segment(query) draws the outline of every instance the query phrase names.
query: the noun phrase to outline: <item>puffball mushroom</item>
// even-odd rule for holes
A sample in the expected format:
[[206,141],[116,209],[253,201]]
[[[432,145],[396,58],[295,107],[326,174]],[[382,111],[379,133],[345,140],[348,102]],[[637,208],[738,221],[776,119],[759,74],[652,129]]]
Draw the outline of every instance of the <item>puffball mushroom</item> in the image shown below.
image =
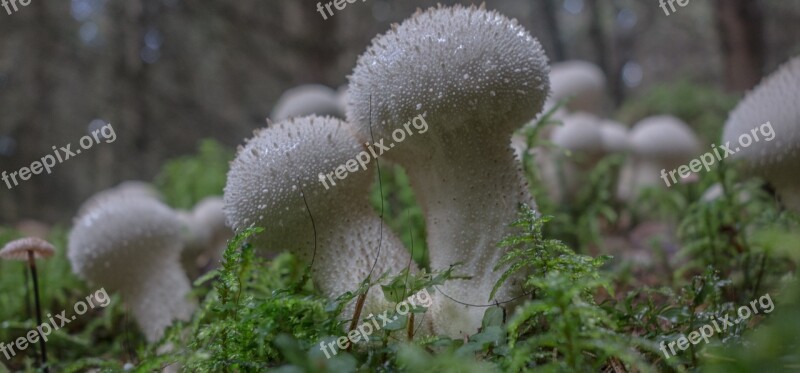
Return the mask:
[[[655,186],[661,184],[666,186],[661,178],[661,170],[668,172],[688,163],[700,153],[700,146],[699,141],[694,133],[688,125],[676,117],[665,115],[644,118],[636,124],[630,132],[629,137],[633,158],[623,171],[624,177],[620,184],[619,197],[625,201],[635,197],[640,188]],[[676,172],[676,180],[680,181],[680,178]],[[668,179],[672,185],[672,180]]]
[[99,192],[95,194],[85,201],[80,207],[77,215],[79,216],[86,212],[106,199],[119,195],[134,196],[159,199],[161,198],[160,193],[149,183],[142,181],[132,180],[122,182],[116,186]]
[[543,178],[553,178],[559,181],[557,188],[548,193],[563,202],[575,196],[586,182],[590,171],[605,154],[602,132],[599,119],[586,113],[578,113],[567,116],[563,121],[563,125],[555,128],[552,134],[552,143],[565,150],[570,154],[565,154],[561,151],[555,150],[555,154],[550,154],[548,158],[553,164],[552,169],[543,168]]
[[[787,207],[800,213],[800,178],[797,171],[800,167],[800,108],[798,104],[800,97],[800,57],[795,57],[783,65],[778,70],[767,77],[755,88],[747,94],[730,114],[724,129],[722,139],[723,143],[731,142],[733,150],[740,142],[740,137],[761,135],[758,141],[752,141],[748,147],[736,152],[731,157],[742,162],[748,171],[761,176],[771,183]],[[764,128],[769,128],[770,132],[765,133]],[[767,136],[772,132],[772,140]]]
[[[376,278],[383,273],[398,274],[410,263],[410,255],[399,240],[375,213],[367,198],[373,175],[372,169],[358,169],[354,158],[365,149],[352,135],[347,124],[335,118],[311,116],[290,119],[255,132],[254,136],[239,151],[230,168],[224,194],[225,212],[228,223],[236,231],[252,226],[264,227],[265,231],[252,239],[252,243],[258,247],[270,250],[285,250],[312,264],[312,281],[328,297],[334,298],[349,291],[355,291],[369,274],[377,257],[377,264],[372,274]],[[370,289],[365,305],[366,312],[383,312],[388,306],[378,285]],[[335,184],[323,184],[324,174],[345,166],[351,171],[342,178],[335,177]]]
[[[518,298],[522,293],[518,277],[510,278],[493,298],[489,298],[492,288],[505,269],[492,270],[504,252],[496,246],[510,231],[507,225],[516,220],[519,202],[534,205],[510,145],[511,134],[534,117],[541,110],[549,90],[547,59],[541,46],[522,26],[496,12],[474,7],[440,7],[416,12],[412,17],[374,39],[370,47],[359,58],[349,83],[348,119],[357,129],[357,136],[364,142],[383,138],[391,141],[407,122],[421,114],[430,128],[424,133],[410,135],[383,156],[405,168],[425,212],[432,270],[442,270],[460,261],[464,264],[456,271],[474,277],[470,280],[451,280],[440,288],[448,296],[468,304],[481,305]],[[465,305],[442,298],[432,308],[436,331],[455,337],[478,332],[485,308]]]
[[154,342],[161,338],[165,329],[176,320],[188,320],[197,305],[188,296],[192,286],[180,263],[180,256],[183,245],[181,234],[182,227],[175,213],[169,208],[155,199],[138,196],[115,195],[103,200],[78,217],[70,234],[68,256],[74,271],[79,277],[113,291],[118,291],[129,306],[136,321],[148,341]]
[[600,123],[600,128],[603,147],[605,153],[608,154],[627,153],[630,148],[628,136],[628,129],[624,124],[609,120],[602,120]]
[[[16,260],[27,261],[29,269],[32,275],[35,298],[37,325],[42,325],[42,317],[38,284],[38,278],[35,259],[40,258],[47,258],[52,257],[55,251],[55,247],[45,240],[35,237],[28,237],[8,242],[0,252],[0,259],[9,260]],[[40,340],[40,349],[42,356],[42,366],[45,372],[48,372],[47,361],[47,354],[44,340]]]
[[195,277],[199,268],[211,263],[216,264],[220,260],[226,246],[227,240],[233,236],[232,230],[226,226],[224,210],[224,203],[221,197],[211,196],[199,201],[191,212],[178,211],[179,218],[184,225],[184,248],[181,256],[185,268],[190,277]]
[[570,98],[565,107],[570,111],[591,113],[597,115],[602,115],[606,104],[606,78],[604,72],[595,64],[586,61],[573,60],[553,64],[550,73],[550,83],[552,90],[551,102],[555,103],[563,99]]
[[283,93],[274,106],[271,116],[273,122],[281,121],[293,117],[298,117],[310,115],[317,115],[322,116],[329,115],[342,118],[344,116],[342,112],[338,101],[337,92],[326,86],[315,84],[303,85],[288,90]]

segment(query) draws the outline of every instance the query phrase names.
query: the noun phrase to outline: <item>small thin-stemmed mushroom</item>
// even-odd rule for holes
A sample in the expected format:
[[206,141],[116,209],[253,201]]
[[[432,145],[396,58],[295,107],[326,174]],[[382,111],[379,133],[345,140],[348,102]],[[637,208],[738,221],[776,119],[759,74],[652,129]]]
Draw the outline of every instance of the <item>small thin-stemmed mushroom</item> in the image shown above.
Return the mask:
[[565,107],[571,111],[591,113],[597,115],[602,115],[606,104],[606,79],[602,70],[594,64],[585,61],[573,60],[553,64],[550,73],[550,78],[552,93],[550,102],[554,103],[564,99],[569,99]]
[[[264,227],[265,231],[253,239],[253,245],[271,251],[288,251],[312,265],[312,282],[327,296],[334,297],[358,289],[361,282],[371,274],[373,279],[385,272],[395,275],[412,263],[408,251],[377,215],[368,202],[368,189],[373,179],[373,163],[366,163],[362,169],[355,159],[365,149],[351,134],[347,124],[335,118],[311,116],[291,119],[257,131],[238,152],[229,172],[224,194],[225,212],[229,225],[237,231],[252,226]],[[380,287],[375,285],[370,291],[363,309],[367,312],[381,312],[388,307]],[[355,310],[351,303],[348,312]],[[335,171],[335,177],[326,177]]]
[[[448,281],[440,290],[459,302],[443,300],[433,303],[436,331],[456,337],[477,332],[487,303],[517,299],[523,294],[517,277],[510,278],[490,300],[491,290],[505,269],[492,270],[504,253],[496,245],[510,232],[508,225],[516,219],[518,203],[534,204],[510,145],[512,133],[540,113],[549,90],[547,59],[538,41],[516,22],[496,12],[474,7],[440,7],[416,12],[415,15],[373,40],[371,46],[359,58],[349,83],[348,120],[357,126],[357,135],[362,141],[377,142],[385,138],[383,145],[393,149],[382,156],[404,167],[425,212],[432,270],[442,270],[460,261],[465,264],[458,269],[473,279]],[[413,117],[415,125],[422,125],[420,115],[430,127],[424,132],[403,136]]]
[[[763,177],[772,184],[786,206],[795,211],[800,212],[800,175],[797,171],[800,167],[800,104],[800,57],[795,57],[783,65],[778,70],[767,77],[738,104],[728,117],[722,138],[724,143],[731,142],[731,150],[740,147],[731,157],[735,160],[740,160],[749,172]],[[750,144],[745,148],[739,146],[744,144],[750,135]]]
[[68,256],[74,272],[80,277],[112,291],[118,291],[129,306],[136,321],[148,341],[154,342],[161,338],[165,329],[176,320],[188,320],[195,308],[195,304],[189,297],[191,284],[180,263],[180,255],[183,245],[181,233],[182,227],[175,213],[162,203],[152,198],[137,196],[115,195],[100,201],[78,217],[70,234]]
[[275,104],[271,116],[273,122],[281,121],[293,117],[299,117],[309,115],[317,115],[322,116],[329,115],[337,117],[343,117],[338,100],[337,93],[330,88],[322,85],[312,84],[295,87],[285,91]]
[[[36,258],[47,258],[53,256],[55,249],[52,244],[42,239],[34,237],[28,237],[8,242],[0,252],[0,258],[7,260],[18,260],[27,261],[33,282],[37,325],[42,325],[42,318],[36,264]],[[46,348],[44,340],[40,340],[40,347],[42,358],[42,366],[45,372],[48,372]]]

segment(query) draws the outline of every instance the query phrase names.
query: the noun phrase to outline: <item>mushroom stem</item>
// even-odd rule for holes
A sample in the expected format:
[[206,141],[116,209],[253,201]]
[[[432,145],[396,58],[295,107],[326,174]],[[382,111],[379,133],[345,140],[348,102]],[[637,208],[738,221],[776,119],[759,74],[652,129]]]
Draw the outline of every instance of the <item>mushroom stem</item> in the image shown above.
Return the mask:
[[[525,203],[535,206],[515,160],[513,151],[506,140],[493,141],[485,133],[465,143],[465,147],[444,146],[438,147],[437,159],[449,159],[450,163],[429,163],[424,167],[407,168],[413,189],[427,191],[419,195],[421,205],[425,212],[428,238],[431,245],[430,260],[432,270],[444,270],[459,261],[463,263],[455,271],[471,276],[471,280],[452,280],[445,283],[441,288],[447,295],[460,302],[476,305],[492,303],[489,297],[491,290],[504,271],[500,269],[494,272],[494,266],[502,257],[505,252],[496,246],[510,231],[508,227],[516,218],[518,204]],[[442,320],[437,327],[446,330],[452,335],[477,332],[474,328],[480,325],[484,308],[470,307],[464,311],[455,311],[466,306],[442,299],[434,308],[447,308],[453,310],[444,312],[449,320]],[[517,278],[511,277],[494,297],[501,302],[507,301],[522,293],[514,290]],[[471,148],[480,148],[482,152],[466,151]]]
[[[31,298],[31,289],[29,278],[29,269],[24,267],[23,268],[23,273],[25,288],[25,307],[27,319],[31,319],[34,317],[31,304],[32,303]],[[34,361],[39,361],[39,355],[37,350],[33,348],[34,357]]]
[[[34,286],[34,293],[36,313],[37,322],[37,326],[42,324],[42,314],[41,310],[39,293],[38,288],[38,279],[34,255],[34,251],[30,250],[28,252],[28,262],[32,277]],[[47,366],[47,358],[45,342],[42,338],[39,342],[42,357],[41,361],[42,365],[41,366],[44,372],[48,372],[50,370]]]
[[[120,293],[130,307],[131,312],[149,342],[154,342],[163,337],[164,332],[175,320],[188,321],[196,306],[189,297],[191,286],[188,278],[182,270],[180,263],[172,261],[168,262],[154,262],[148,271],[137,273],[125,278],[127,281],[139,283],[140,287],[120,287]],[[170,284],[169,288],[163,285]]]

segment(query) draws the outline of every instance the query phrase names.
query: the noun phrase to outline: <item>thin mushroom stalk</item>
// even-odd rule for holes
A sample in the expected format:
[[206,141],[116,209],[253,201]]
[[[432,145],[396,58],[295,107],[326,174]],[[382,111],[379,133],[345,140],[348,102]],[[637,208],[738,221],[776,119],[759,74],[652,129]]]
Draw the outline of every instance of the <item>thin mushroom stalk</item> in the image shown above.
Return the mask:
[[[9,242],[5,246],[0,252],[0,258],[8,260],[21,260],[27,262],[27,266],[30,271],[33,282],[35,306],[37,325],[42,325],[42,317],[38,278],[36,263],[36,258],[46,258],[50,257],[54,254],[55,248],[48,242],[38,238],[32,237],[28,237]],[[46,347],[44,339],[40,337],[39,344],[41,355],[41,366],[44,372],[48,372]],[[26,283],[26,293],[27,291],[27,281]]]
[[[446,296],[458,301],[443,300],[432,305],[436,331],[455,337],[478,332],[486,304],[516,300],[522,295],[519,276],[511,277],[490,300],[491,290],[505,269],[493,269],[505,253],[497,245],[510,231],[508,225],[516,219],[519,203],[534,204],[510,145],[512,133],[541,112],[549,90],[547,59],[538,41],[514,21],[495,12],[473,7],[440,7],[422,11],[373,40],[372,45],[360,57],[349,82],[348,120],[356,125],[358,137],[363,141],[384,139],[392,150],[383,156],[405,168],[425,213],[432,270],[443,270],[458,262],[465,263],[457,270],[473,279],[448,281],[440,289]],[[412,125],[419,131],[424,125],[430,128],[409,135],[400,143],[398,132]]]
[[[32,250],[28,250],[28,264],[33,282],[37,325],[42,325],[42,314],[40,300],[37,271],[34,254]],[[43,339],[39,342],[42,358],[42,365],[46,373],[48,371],[47,362],[46,344]]]

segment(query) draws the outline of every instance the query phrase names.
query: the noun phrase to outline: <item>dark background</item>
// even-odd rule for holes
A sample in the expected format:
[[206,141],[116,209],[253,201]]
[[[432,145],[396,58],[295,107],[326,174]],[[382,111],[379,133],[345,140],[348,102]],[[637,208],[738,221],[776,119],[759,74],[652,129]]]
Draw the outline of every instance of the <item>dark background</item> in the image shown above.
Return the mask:
[[[324,21],[316,10],[316,1],[279,0],[74,0],[68,1],[35,0],[10,16],[0,7],[0,171],[13,172],[52,152],[51,146],[76,145],[93,121],[111,122],[118,138],[113,144],[102,143],[55,167],[52,175],[38,174],[11,190],[0,184],[0,225],[33,218],[49,223],[67,222],[81,202],[95,192],[127,179],[152,180],[166,159],[196,151],[198,140],[211,137],[233,148],[263,124],[283,90],[305,83],[320,83],[334,88],[343,85],[357,58],[374,36],[411,15],[416,8],[434,5],[431,1],[399,0],[359,0]],[[609,95],[617,105],[661,83],[682,79],[739,94],[756,84],[761,76],[800,51],[800,2],[780,0],[694,0],[667,17],[655,0],[488,0],[485,6],[517,19],[544,45],[550,60],[585,59],[601,65],[609,78]],[[447,4],[480,2],[442,1]]]

